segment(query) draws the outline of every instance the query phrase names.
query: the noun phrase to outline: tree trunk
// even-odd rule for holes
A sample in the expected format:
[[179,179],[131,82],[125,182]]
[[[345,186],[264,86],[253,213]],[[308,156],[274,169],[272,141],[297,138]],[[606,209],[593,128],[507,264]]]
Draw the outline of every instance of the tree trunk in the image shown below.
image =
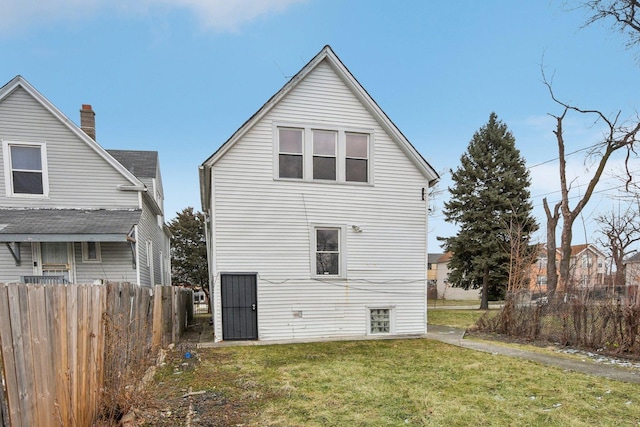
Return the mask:
[[485,267],[483,271],[483,278],[482,291],[480,309],[483,310],[488,310],[488,302],[489,280],[489,271],[488,267]]
[[558,279],[556,259],[556,253],[557,249],[556,242],[556,231],[559,218],[559,205],[555,205],[553,214],[552,214],[546,198],[543,199],[543,204],[547,218],[547,265],[546,269],[547,285],[547,292],[549,295],[553,295],[557,288]]
[[560,289],[566,293],[573,291],[573,283],[571,275],[571,252],[572,230],[573,222],[566,218],[564,220],[561,237],[561,256],[559,272],[560,279],[559,281]]

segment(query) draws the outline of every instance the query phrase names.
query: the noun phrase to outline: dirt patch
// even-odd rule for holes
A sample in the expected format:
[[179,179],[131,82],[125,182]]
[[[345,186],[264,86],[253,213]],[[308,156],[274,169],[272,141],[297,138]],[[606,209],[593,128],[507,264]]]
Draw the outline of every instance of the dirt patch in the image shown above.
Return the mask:
[[201,350],[196,348],[202,333],[209,333],[208,318],[203,316],[195,319],[182,336],[180,342],[173,348],[168,350],[164,361],[158,368],[154,379],[142,392],[144,396],[129,416],[130,420],[123,425],[132,426],[158,426],[162,427],[175,426],[208,427],[237,426],[246,425],[255,415],[253,409],[257,400],[255,395],[231,396],[226,390],[225,384],[232,384],[241,379],[232,373],[212,375],[210,370],[201,362],[205,359],[208,366],[226,363],[227,356],[221,354],[212,349]]

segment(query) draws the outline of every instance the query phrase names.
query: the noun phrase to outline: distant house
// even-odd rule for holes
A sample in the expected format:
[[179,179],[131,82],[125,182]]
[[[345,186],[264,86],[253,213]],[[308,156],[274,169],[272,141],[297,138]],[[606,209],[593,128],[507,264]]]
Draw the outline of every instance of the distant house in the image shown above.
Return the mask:
[[[532,295],[536,297],[547,293],[548,261],[548,253],[546,244],[537,244],[537,255],[535,263],[531,266],[530,275],[530,291]],[[556,270],[559,266],[561,257],[561,253],[559,249],[556,249]]]
[[638,299],[639,292],[640,288],[640,252],[638,252],[625,261],[625,276],[626,294],[630,296],[634,299],[640,304],[640,299]]
[[342,336],[423,334],[426,330],[428,189],[439,179],[437,174],[374,101],[327,45],[225,142],[200,168],[202,207],[208,219],[208,241],[215,340],[248,340],[307,339]]
[[437,283],[438,261],[442,256],[442,253],[428,253],[428,260],[427,277],[429,285]]
[[480,300],[480,289],[466,289],[459,287],[455,287],[448,281],[448,277],[451,271],[448,266],[452,256],[452,252],[447,252],[440,256],[437,261],[437,295],[438,299],[455,300]]
[[90,105],[83,105],[81,111],[81,127],[77,126],[23,78],[17,76],[0,89],[0,166],[4,170],[0,174],[0,282],[49,282],[100,283],[104,281],[128,281],[144,286],[170,283],[169,233],[164,221],[162,183],[157,151],[105,150],[95,140],[95,114]]
[[590,244],[582,244],[580,245],[575,245],[571,247],[571,256],[570,267],[572,282],[579,288],[587,289],[604,286],[605,280],[606,266],[605,268],[606,255],[594,245]]
[[[604,253],[594,245],[590,244],[580,244],[571,247],[570,272],[570,279],[575,289],[591,289],[603,286],[605,282],[606,270],[606,257]],[[535,263],[532,266],[531,272],[530,291],[534,294],[547,293],[548,257],[546,244],[542,244],[538,246],[538,256]],[[556,251],[556,267],[559,275],[559,268],[562,256],[559,247]]]

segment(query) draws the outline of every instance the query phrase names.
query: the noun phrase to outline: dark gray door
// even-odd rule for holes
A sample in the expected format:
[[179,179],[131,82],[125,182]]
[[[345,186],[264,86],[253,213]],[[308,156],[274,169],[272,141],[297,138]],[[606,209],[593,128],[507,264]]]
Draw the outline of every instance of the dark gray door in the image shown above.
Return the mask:
[[254,340],[258,339],[257,323],[257,291],[256,287],[257,280],[255,274],[221,274],[222,329],[223,329],[223,340]]

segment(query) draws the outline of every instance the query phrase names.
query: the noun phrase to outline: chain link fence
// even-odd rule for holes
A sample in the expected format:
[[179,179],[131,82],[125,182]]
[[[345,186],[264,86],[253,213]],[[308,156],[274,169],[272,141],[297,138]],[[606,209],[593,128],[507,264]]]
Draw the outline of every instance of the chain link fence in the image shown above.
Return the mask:
[[640,299],[637,299],[635,289],[625,288],[620,291],[596,288],[588,290],[581,290],[571,293],[549,295],[537,295],[533,298],[528,294],[522,293],[509,296],[500,314],[492,318],[484,318],[477,324],[480,330],[494,332],[533,341],[547,341],[563,345],[595,350],[604,350],[612,352],[640,355]]

